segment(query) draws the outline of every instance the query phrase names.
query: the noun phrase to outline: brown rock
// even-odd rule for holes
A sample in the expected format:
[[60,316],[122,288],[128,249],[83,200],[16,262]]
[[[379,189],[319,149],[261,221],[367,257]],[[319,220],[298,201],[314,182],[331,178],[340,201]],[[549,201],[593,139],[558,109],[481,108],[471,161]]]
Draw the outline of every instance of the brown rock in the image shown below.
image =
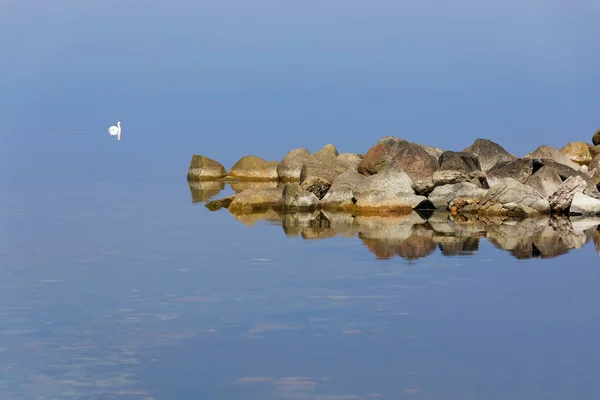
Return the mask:
[[587,182],[579,176],[575,177],[571,177],[564,181],[557,191],[549,198],[550,208],[557,213],[566,213],[570,208],[575,192],[583,192],[587,186]]
[[318,177],[310,177],[305,180],[300,185],[302,189],[308,192],[312,193],[320,200],[325,196],[329,189],[331,185],[328,181],[322,178]]
[[360,214],[380,214],[384,215],[389,214],[410,214],[414,208],[409,203],[402,198],[392,194],[380,192],[369,192],[364,194],[363,194],[357,199],[356,206],[357,212]]
[[315,157],[305,148],[299,148],[288,152],[279,164],[277,170],[278,175],[280,180],[284,182],[295,181],[299,181],[302,167],[306,163],[315,161]]
[[600,145],[600,127],[595,133],[592,138],[592,143],[596,146]]
[[390,164],[393,159],[400,153],[398,149],[390,146],[384,143],[379,143],[367,151],[360,163],[358,167],[358,172],[367,176],[377,174],[381,169]]
[[245,156],[235,163],[229,172],[228,177],[236,178],[242,180],[266,181],[271,180],[278,180],[277,165],[279,164],[275,162],[268,162],[261,158],[256,156]]
[[481,171],[481,166],[477,157],[477,156],[471,153],[449,151],[445,151],[440,157],[438,161],[439,165],[439,170],[450,170],[463,172],[467,174],[474,171]]
[[229,210],[233,213],[251,213],[260,211],[264,211],[269,209],[278,210],[282,209],[283,203],[283,188],[269,189],[249,189],[237,194],[229,206]]
[[336,148],[333,144],[328,144],[314,154],[315,158],[325,163],[330,163],[334,161],[338,156],[339,154]]
[[205,156],[193,154],[187,176],[187,181],[206,181],[220,179],[226,176],[226,170],[220,163]]
[[403,146],[398,149],[399,151],[395,158],[390,163],[390,168],[398,168],[406,172],[412,180],[416,180],[425,179],[434,173],[438,168],[437,160],[431,155],[421,146],[407,141]]
[[400,138],[391,136],[386,136],[379,140],[378,144],[382,143],[395,148],[401,149],[408,143],[412,143],[422,148],[429,154],[434,157],[437,161],[444,150],[439,148],[435,148],[423,144],[410,142]]
[[509,153],[502,147],[498,144],[492,141],[486,139],[478,138],[472,145],[463,150],[463,152],[467,152],[476,155],[481,165],[481,171],[489,171],[498,161],[511,161],[516,159],[517,157]]
[[591,162],[592,158],[589,148],[588,144],[584,142],[570,142],[563,147],[560,151],[572,161],[580,165],[587,165]]

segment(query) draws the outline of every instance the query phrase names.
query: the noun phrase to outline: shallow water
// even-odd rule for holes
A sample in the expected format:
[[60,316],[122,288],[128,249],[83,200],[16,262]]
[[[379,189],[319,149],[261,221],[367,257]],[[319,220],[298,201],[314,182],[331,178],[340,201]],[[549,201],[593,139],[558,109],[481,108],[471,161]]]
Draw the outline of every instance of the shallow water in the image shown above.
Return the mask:
[[600,352],[597,342],[600,332],[599,220],[540,219],[523,222],[456,220],[443,213],[392,218],[360,217],[322,213],[282,215],[272,212],[255,215],[231,215],[227,210],[209,211],[203,203],[244,188],[219,185],[188,187],[185,181],[167,184],[123,180],[119,183],[95,182],[67,186],[41,202],[33,196],[16,202],[2,200],[0,212],[0,399],[339,399],[597,399],[600,395],[600,375],[596,367]]

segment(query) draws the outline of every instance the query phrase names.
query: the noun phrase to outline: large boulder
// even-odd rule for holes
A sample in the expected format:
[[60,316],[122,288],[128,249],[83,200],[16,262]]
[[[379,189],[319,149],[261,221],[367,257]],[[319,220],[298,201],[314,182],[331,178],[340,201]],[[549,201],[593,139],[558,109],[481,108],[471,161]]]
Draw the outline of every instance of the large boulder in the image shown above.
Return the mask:
[[348,169],[342,165],[335,163],[335,160],[328,163],[321,161],[316,161],[314,162],[309,162],[304,164],[301,170],[300,177],[300,183],[304,182],[307,178],[321,178],[331,183],[333,182],[336,177]]
[[393,147],[400,149],[408,143],[412,143],[422,148],[429,154],[438,160],[440,156],[445,150],[439,148],[435,148],[423,144],[410,142],[404,139],[392,136],[386,136],[378,141],[378,145],[382,143],[387,145]]
[[277,168],[277,172],[280,180],[284,182],[295,181],[299,181],[302,168],[304,164],[315,160],[314,156],[305,148],[299,148],[288,152],[279,164]]
[[261,158],[256,156],[244,156],[237,162],[234,165],[229,172],[228,177],[235,178],[242,180],[264,181],[275,180],[279,180],[277,169],[279,162],[268,162]]
[[549,166],[544,166],[528,177],[525,184],[533,188],[545,198],[547,199],[561,186],[563,181],[557,171],[553,168]]
[[447,170],[458,171],[468,173],[475,171],[481,171],[481,166],[477,156],[471,153],[463,152],[445,151],[440,156],[438,160],[439,170]]
[[334,161],[338,156],[339,154],[336,148],[333,144],[328,144],[314,154],[315,158],[325,163],[330,163]]
[[487,189],[478,188],[475,184],[468,182],[460,182],[458,183],[453,183],[437,186],[428,196],[428,198],[435,208],[440,209],[447,209],[450,202],[457,198],[481,198],[487,193]]
[[354,193],[357,194],[368,192],[370,191],[387,193],[392,194],[414,194],[414,190],[412,189],[413,181],[402,169],[390,168],[385,169],[374,175],[367,178],[362,185],[354,188]]
[[282,195],[283,208],[285,212],[306,212],[315,210],[318,204],[318,200],[314,193],[303,190],[298,183],[287,183],[284,187]]
[[219,162],[201,155],[193,154],[187,175],[187,181],[206,181],[220,179],[226,176],[227,173],[225,168]]
[[421,146],[417,144],[407,142],[400,147],[397,155],[390,163],[390,167],[398,168],[406,172],[412,180],[417,180],[424,179],[432,175],[438,168],[438,163],[435,157],[431,155]]
[[580,165],[587,165],[592,161],[592,156],[588,144],[584,142],[570,142],[559,151],[567,157],[572,161]]
[[583,193],[589,184],[579,176],[574,177],[570,177],[562,183],[562,184],[549,199],[549,202],[552,210],[557,213],[567,213],[571,205],[575,193],[579,192]]
[[353,211],[355,208],[356,199],[355,199],[353,191],[347,188],[339,188],[341,189],[331,190],[325,195],[321,201],[321,206],[323,210],[345,212]]
[[[389,193],[381,192],[368,192],[359,196],[356,203],[356,209],[359,214],[410,214],[413,210],[413,205],[409,203],[406,199]],[[426,197],[422,197],[422,201],[426,201]]]
[[523,158],[540,159],[549,159],[554,161],[565,165],[575,170],[578,170],[579,166],[558,150],[550,146],[546,145],[542,145],[535,150],[523,157]]
[[581,176],[584,180],[588,179],[586,174],[578,169],[574,169],[566,165],[557,162],[550,159],[532,159],[533,165],[533,171],[535,172],[541,168],[547,166],[553,168],[559,175],[563,181],[572,176]]
[[228,208],[233,213],[243,213],[245,214],[273,209],[274,210],[279,210],[282,208],[283,192],[283,188],[267,189],[249,189],[237,194],[231,202]]
[[369,149],[362,159],[358,167],[358,172],[364,175],[368,176],[376,174],[383,168],[389,165],[394,158],[399,155],[400,151],[396,148],[384,143],[380,143]]
[[335,164],[348,170],[358,172],[358,167],[362,159],[359,155],[351,153],[342,153],[337,156],[335,160]]
[[592,138],[592,143],[596,146],[600,145],[600,127],[594,134]]
[[549,213],[550,209],[549,202],[531,187],[523,184],[512,178],[503,178],[483,196],[476,208],[477,214],[491,216],[495,215],[502,216],[509,216],[526,217]]
[[569,213],[570,215],[593,216],[600,215],[600,200],[591,197],[584,194],[580,192],[576,192],[573,197],[570,208]]
[[489,171],[498,161],[511,161],[516,159],[517,157],[511,154],[498,144],[492,141],[486,139],[478,138],[472,145],[463,150],[463,152],[467,152],[476,155],[481,165],[482,171]]
[[348,170],[335,177],[328,191],[343,190],[354,190],[362,186],[367,182],[369,178],[357,172],[350,170]]
[[511,178],[523,184],[533,173],[533,161],[529,158],[519,158],[511,161],[500,161],[487,172],[487,182],[490,188],[496,185],[501,180],[507,178]]

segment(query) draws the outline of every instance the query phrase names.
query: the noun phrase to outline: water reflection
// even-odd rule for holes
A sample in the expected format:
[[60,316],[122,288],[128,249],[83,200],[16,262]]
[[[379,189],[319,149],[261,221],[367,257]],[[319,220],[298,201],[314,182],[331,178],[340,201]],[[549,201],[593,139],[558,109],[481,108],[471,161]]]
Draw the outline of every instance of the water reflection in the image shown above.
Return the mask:
[[223,190],[225,189],[225,182],[221,181],[202,181],[198,182],[188,182],[191,195],[193,203],[200,203],[205,202],[212,199],[217,195]]
[[[580,249],[592,239],[600,255],[600,218],[572,218],[561,216],[546,216],[521,220],[503,217],[487,217],[456,215],[438,211],[429,214],[416,212],[402,216],[357,216],[349,214],[320,211],[308,213],[284,213],[274,210],[269,210],[258,213],[231,213],[235,218],[250,227],[260,221],[268,221],[282,226],[284,233],[288,236],[300,236],[304,239],[327,239],[335,236],[358,237],[366,248],[379,259],[384,260],[398,256],[407,260],[416,260],[432,255],[438,248],[443,256],[474,256],[479,250],[481,238],[485,238],[496,247],[508,252],[517,259],[552,258],[563,255],[573,249]],[[278,184],[273,182],[259,183],[245,182],[242,186],[240,182],[231,184],[236,192],[250,188],[275,188]]]

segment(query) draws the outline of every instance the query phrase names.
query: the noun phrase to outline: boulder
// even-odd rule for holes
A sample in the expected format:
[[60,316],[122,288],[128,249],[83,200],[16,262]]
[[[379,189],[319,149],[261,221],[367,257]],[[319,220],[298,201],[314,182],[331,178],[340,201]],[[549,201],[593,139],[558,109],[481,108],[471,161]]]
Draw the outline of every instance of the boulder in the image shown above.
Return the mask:
[[302,190],[312,193],[316,196],[319,200],[323,198],[328,191],[331,185],[328,181],[322,178],[316,177],[310,177],[302,182],[301,186]]
[[550,146],[546,145],[542,145],[535,150],[523,157],[523,158],[540,159],[549,159],[561,164],[565,165],[575,170],[579,169],[579,165],[570,160],[570,159],[558,150]]
[[587,182],[579,176],[570,177],[561,184],[561,185],[549,199],[549,202],[552,210],[557,213],[567,213],[572,203],[573,196],[578,192],[583,192],[587,186]]
[[301,170],[300,177],[300,183],[304,182],[307,179],[312,177],[315,178],[321,178],[325,180],[330,183],[332,183],[336,177],[347,170],[344,166],[336,164],[334,161],[327,163],[320,161],[312,162],[304,164]]
[[371,191],[392,194],[414,194],[414,190],[412,188],[413,182],[411,178],[402,170],[390,167],[380,171],[378,174],[369,177],[364,181],[362,185],[355,187],[353,191],[356,195]]
[[598,155],[593,158],[588,167],[588,170],[591,172],[595,170],[599,169],[600,165],[600,155]]
[[550,159],[532,159],[533,165],[533,171],[535,172],[544,166],[552,167],[559,175],[563,181],[572,176],[581,176],[584,180],[588,179],[587,175],[581,171],[579,166],[575,169],[572,168],[561,163],[559,163]]
[[487,182],[490,188],[495,186],[499,181],[505,178],[510,178],[514,179],[518,182],[523,183],[533,174],[533,161],[529,158],[519,158],[511,161],[500,161],[487,172]]
[[331,190],[331,188],[321,201],[321,206],[323,210],[346,212],[353,211],[355,208],[356,199],[355,201],[353,190],[347,189],[339,188],[341,189]]
[[[389,193],[381,192],[368,192],[361,195],[357,198],[356,207],[357,213],[362,214],[410,214],[413,210],[413,206],[406,199]],[[423,202],[427,200],[425,197],[420,196]]]
[[588,148],[592,157],[593,158],[599,155],[600,155],[600,145],[592,145],[588,144]]
[[580,192],[576,192],[573,197],[570,208],[569,213],[570,215],[593,216],[600,215],[600,200],[591,197],[584,194]]
[[398,149],[385,143],[379,143],[368,150],[359,164],[358,168],[358,172],[364,175],[368,176],[376,174],[383,168],[389,164],[400,153]]
[[238,162],[236,162],[229,172],[228,177],[235,178],[242,180],[266,181],[271,180],[278,180],[279,178],[277,170],[278,166],[278,162],[268,162],[261,158],[256,156],[246,156],[241,158]]
[[481,215],[494,216],[492,215],[506,216],[529,217],[550,212],[550,206],[548,201],[542,197],[539,193],[529,186],[523,184],[512,178],[505,178],[500,180],[485,194],[476,207],[476,212]]
[[325,163],[330,163],[334,161],[338,156],[339,154],[336,148],[333,144],[328,144],[314,154],[315,158]]
[[570,142],[559,151],[567,157],[572,161],[580,165],[587,165],[591,162],[592,158],[588,144],[584,142]]
[[406,172],[411,179],[414,180],[425,179],[438,169],[438,163],[435,157],[431,155],[421,146],[417,144],[407,142],[398,149],[398,153],[395,158],[391,160],[389,167],[398,168]]
[[285,212],[307,212],[315,210],[317,208],[318,200],[314,193],[303,190],[298,183],[287,183],[283,189],[282,196],[283,208]]
[[517,157],[509,153],[500,145],[492,141],[486,139],[478,138],[472,145],[463,150],[463,152],[467,152],[476,155],[481,165],[481,171],[489,171],[498,161],[511,161],[516,159]]
[[458,182],[460,183],[455,183],[438,186],[429,194],[428,198],[435,208],[440,209],[447,209],[449,202],[459,197],[480,198],[484,196],[488,190],[480,188],[469,182]]
[[218,162],[203,155],[193,154],[187,175],[187,181],[206,181],[220,179],[226,176],[227,173],[225,168]]
[[239,193],[233,199],[228,208],[233,213],[242,213],[246,214],[255,212],[264,211],[269,209],[278,210],[282,208],[283,192],[283,188],[277,188],[275,189],[249,189]]
[[299,148],[288,152],[279,164],[277,170],[278,175],[280,180],[284,182],[295,181],[299,181],[302,167],[305,163],[316,161],[314,157],[306,148]]
[[477,156],[471,153],[463,152],[445,151],[440,156],[438,162],[439,166],[439,170],[450,170],[468,173],[475,171],[481,171],[481,166],[477,157]]
[[377,144],[388,144],[386,145],[400,149],[405,145],[409,143],[415,144],[423,149],[437,160],[438,160],[440,156],[445,150],[439,148],[435,148],[423,144],[410,142],[404,139],[396,137],[390,136],[386,136],[379,140]]
[[353,191],[357,188],[362,186],[366,183],[368,178],[361,174],[352,170],[348,170],[339,175],[335,177],[329,190],[329,191],[342,190],[349,190]]
[[357,154],[349,153],[343,153],[338,155],[335,160],[335,164],[348,170],[358,172],[358,167],[362,159]]
[[427,195],[437,187],[439,186],[469,181],[470,179],[468,175],[460,171],[444,170],[436,171],[431,176],[426,179],[414,182],[412,187],[415,192],[420,195]]
[[596,146],[600,145],[600,127],[594,134],[592,138],[592,143]]
[[528,177],[525,184],[536,190],[542,197],[547,199],[561,186],[563,181],[556,170],[549,166],[544,166]]

